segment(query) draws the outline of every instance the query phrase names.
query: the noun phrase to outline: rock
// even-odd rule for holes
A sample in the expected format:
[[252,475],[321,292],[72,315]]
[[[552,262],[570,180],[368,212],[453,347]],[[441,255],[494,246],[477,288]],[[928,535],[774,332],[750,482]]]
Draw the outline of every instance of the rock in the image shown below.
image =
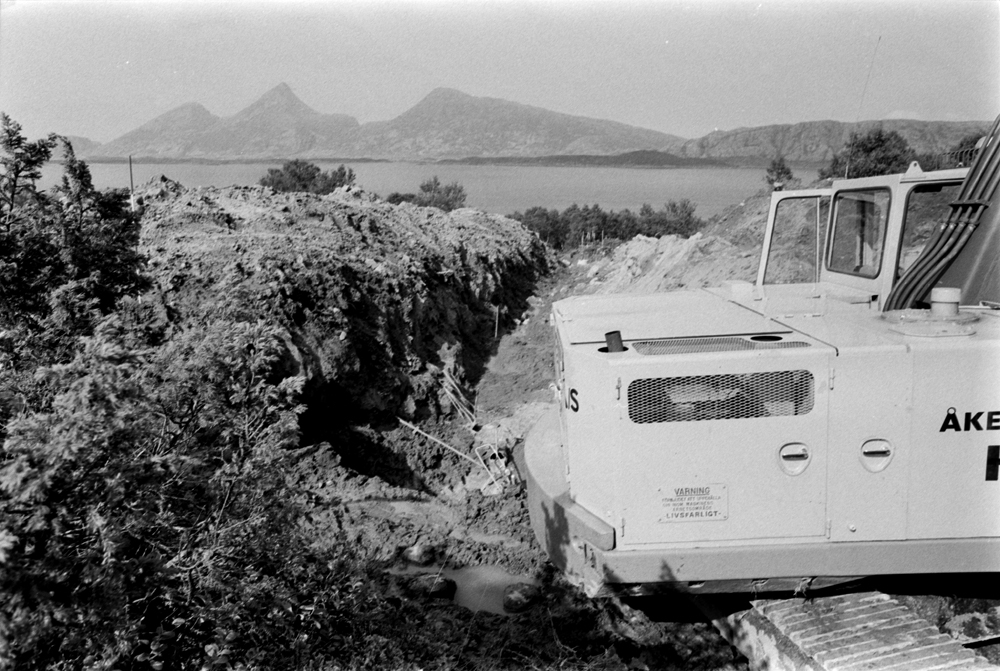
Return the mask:
[[436,554],[434,548],[426,543],[418,542],[402,551],[402,557],[408,562],[420,566],[427,566],[433,562]]
[[410,585],[411,589],[418,593],[431,598],[444,599],[450,599],[454,598],[457,588],[456,582],[437,573],[423,573],[417,575],[411,580]]
[[504,589],[503,602],[503,609],[510,613],[518,613],[526,611],[534,605],[539,599],[541,595],[541,591],[538,586],[528,583],[516,583],[508,586]]

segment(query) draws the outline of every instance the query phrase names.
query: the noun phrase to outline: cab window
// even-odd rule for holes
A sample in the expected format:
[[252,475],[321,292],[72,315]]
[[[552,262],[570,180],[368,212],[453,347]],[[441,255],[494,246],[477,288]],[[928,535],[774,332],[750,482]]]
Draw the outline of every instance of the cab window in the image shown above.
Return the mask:
[[826,196],[810,196],[799,198],[788,198],[780,201],[775,209],[774,221],[764,278],[764,284],[810,283],[818,281],[817,271],[826,231],[830,199]]
[[950,203],[958,199],[961,183],[957,182],[952,184],[929,184],[916,186],[908,196],[896,273],[897,278],[903,275],[919,256],[938,223],[946,221],[950,213]]
[[880,270],[889,211],[890,193],[884,189],[841,192],[834,197],[834,212],[828,268],[832,271],[868,278],[876,278]]

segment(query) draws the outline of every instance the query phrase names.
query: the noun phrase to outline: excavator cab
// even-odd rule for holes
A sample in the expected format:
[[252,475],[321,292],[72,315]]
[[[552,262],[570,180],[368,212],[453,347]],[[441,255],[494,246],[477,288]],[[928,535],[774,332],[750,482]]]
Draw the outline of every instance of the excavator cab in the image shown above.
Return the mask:
[[756,285],[824,283],[854,287],[871,292],[881,309],[894,285],[919,256],[938,222],[945,221],[968,173],[968,168],[924,172],[915,161],[905,174],[835,181],[830,188],[775,192],[772,197]]
[[525,443],[529,507],[535,535],[554,563],[589,593],[644,594],[666,587],[692,592],[760,592],[822,587],[869,575],[1000,572],[1000,447],[1000,236],[1000,150],[996,123],[972,167],[925,172],[915,163],[903,174],[834,181],[829,188],[776,192],[772,199],[756,282],[730,282],[721,287],[644,295],[573,297],[553,304],[558,404],[528,433]]

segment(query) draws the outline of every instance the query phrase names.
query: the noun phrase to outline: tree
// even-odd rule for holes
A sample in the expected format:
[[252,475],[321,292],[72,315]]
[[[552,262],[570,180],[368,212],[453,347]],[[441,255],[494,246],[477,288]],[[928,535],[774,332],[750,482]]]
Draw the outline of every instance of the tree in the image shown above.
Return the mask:
[[916,158],[916,154],[900,134],[894,131],[886,131],[879,126],[862,135],[857,132],[851,132],[848,143],[833,158],[830,165],[819,173],[820,178],[852,178],[881,175],[905,172],[911,162]]
[[386,201],[392,204],[409,203],[424,207],[434,207],[448,212],[465,206],[466,194],[464,188],[457,181],[447,185],[442,185],[439,179],[436,175],[421,184],[417,194],[393,192],[386,197]]
[[561,213],[541,207],[530,208],[523,214],[517,212],[510,216],[519,221],[556,249],[571,248],[588,242],[607,239],[628,240],[639,234],[655,237],[671,234],[688,238],[704,226],[704,221],[695,215],[695,206],[688,198],[677,201],[670,201],[657,211],[650,204],[643,204],[637,215],[628,210],[606,212],[597,204],[582,207],[574,203]]
[[353,184],[355,180],[355,174],[352,169],[346,167],[342,164],[336,169],[329,172],[324,172],[316,165],[300,159],[295,159],[284,163],[281,169],[272,168],[268,170],[268,174],[259,181],[259,185],[269,187],[281,192],[307,192],[321,195],[330,193],[339,187]]
[[556,209],[548,210],[543,207],[537,206],[527,209],[523,214],[517,212],[510,216],[519,221],[530,230],[535,231],[542,240],[557,250],[562,249],[566,241],[568,229]]
[[984,137],[985,133],[981,131],[975,131],[966,135],[956,143],[956,145],[950,149],[950,152],[959,152],[976,149],[978,142]]
[[[62,350],[74,346],[77,336],[89,334],[99,318],[112,312],[121,298],[139,293],[149,284],[144,274],[145,257],[138,250],[140,226],[138,215],[130,210],[126,190],[95,190],[87,164],[77,159],[70,142],[51,134],[48,139],[28,143],[21,134],[19,125],[3,115],[0,187],[5,224],[0,232],[0,329],[16,332],[22,353],[35,346]],[[34,189],[44,159],[50,158],[53,145],[61,139],[64,146],[64,172],[60,184],[48,195]]]
[[704,225],[704,221],[695,215],[696,206],[688,199],[683,199],[679,201],[668,201],[661,210],[655,212],[649,204],[644,204],[640,210],[638,220],[639,232],[644,235],[658,237],[671,234],[689,238]]
[[770,164],[766,171],[765,180],[772,189],[779,190],[788,185],[794,178],[792,171],[786,164],[783,156],[778,155]]
[[28,142],[22,134],[21,126],[4,113],[0,113],[0,148],[4,152],[0,159],[0,213],[9,228],[10,221],[14,209],[25,196],[32,196],[36,194],[34,184],[41,175],[41,168],[51,157],[52,150],[57,145],[57,136],[51,134],[45,139]]
[[419,206],[435,207],[446,212],[465,207],[466,194],[464,189],[457,181],[447,185],[442,185],[436,175],[419,186],[419,192],[413,202]]

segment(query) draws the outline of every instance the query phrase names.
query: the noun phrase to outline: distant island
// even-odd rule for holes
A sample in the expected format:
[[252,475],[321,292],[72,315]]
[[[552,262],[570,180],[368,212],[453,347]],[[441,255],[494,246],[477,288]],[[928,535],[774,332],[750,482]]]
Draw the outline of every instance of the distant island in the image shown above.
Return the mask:
[[728,165],[725,161],[706,158],[690,158],[653,150],[641,150],[609,155],[582,154],[578,155],[560,155],[525,157],[468,157],[460,159],[442,159],[437,162],[445,164],[490,165],[593,167],[665,168],[724,166]]
[[287,84],[280,84],[229,118],[216,116],[199,103],[186,103],[107,143],[99,144],[86,138],[72,137],[78,155],[94,162],[127,160],[129,156],[148,162],[259,162],[292,159],[361,161],[366,160],[441,162],[474,164],[559,165],[641,167],[688,167],[718,165],[765,165],[779,155],[791,163],[825,164],[846,142],[852,130],[867,130],[876,124],[899,133],[919,153],[943,153],[968,134],[990,127],[987,121],[944,122],[889,119],[854,123],[816,121],[713,132],[703,137],[691,139],[611,121],[566,114],[496,98],[472,96],[453,89],[439,88],[395,119],[362,124],[349,115],[317,112],[301,101]]

